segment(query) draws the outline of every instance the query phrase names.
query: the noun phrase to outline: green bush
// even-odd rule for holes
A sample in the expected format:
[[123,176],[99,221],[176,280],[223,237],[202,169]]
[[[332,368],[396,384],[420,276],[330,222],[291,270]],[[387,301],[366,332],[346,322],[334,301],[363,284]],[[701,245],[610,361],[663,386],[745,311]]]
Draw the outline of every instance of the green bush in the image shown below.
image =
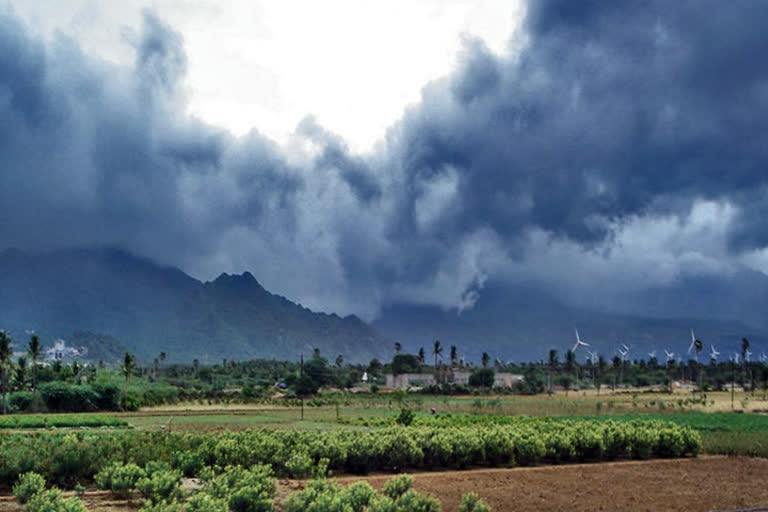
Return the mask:
[[155,469],[149,476],[139,479],[136,483],[136,487],[144,498],[155,504],[162,502],[171,502],[181,497],[181,473],[177,471],[159,470]]
[[155,503],[147,502],[140,510],[140,512],[182,512],[182,505],[178,501],[174,501],[170,502],[160,501],[162,502]]
[[44,491],[45,489],[45,479],[40,475],[34,472],[29,472],[22,475],[13,487],[13,494],[21,504],[25,503],[33,496]]
[[190,478],[197,476],[199,472],[203,467],[205,462],[201,454],[193,451],[182,451],[173,454],[172,465],[175,468],[181,470],[184,476]]
[[414,417],[413,411],[407,408],[402,408],[395,422],[400,425],[406,426],[410,426],[412,424]]
[[304,452],[298,452],[293,454],[292,454],[285,464],[287,470],[291,477],[299,479],[307,478],[311,475],[313,467],[312,459]]
[[274,508],[272,499],[264,493],[263,489],[256,487],[249,487],[245,486],[238,489],[233,492],[228,502],[230,512],[271,512]]
[[490,507],[483,502],[476,493],[471,492],[462,496],[462,500],[459,507],[459,512],[490,512]]
[[23,412],[29,410],[31,407],[33,397],[33,393],[28,391],[17,391],[8,394],[8,408],[11,413]]
[[57,489],[50,490],[35,494],[31,497],[24,507],[24,512],[87,512],[86,508],[84,507],[79,498],[75,497],[64,499],[61,492]]
[[184,512],[229,512],[227,501],[221,498],[217,498],[205,493],[198,493],[191,497],[187,502],[184,508]]
[[404,473],[395,477],[386,482],[382,490],[383,494],[394,500],[406,493],[412,487],[413,481],[413,477]]
[[99,398],[98,394],[88,385],[84,385],[72,384],[60,381],[54,381],[41,384],[39,387],[40,395],[47,409],[51,411],[67,411],[72,412],[95,411],[98,409],[97,403]]
[[137,488],[137,484],[145,477],[145,471],[134,463],[129,463],[124,465],[120,463],[113,463],[95,475],[95,482],[99,488],[112,491],[117,496],[123,498],[127,498],[133,490]]

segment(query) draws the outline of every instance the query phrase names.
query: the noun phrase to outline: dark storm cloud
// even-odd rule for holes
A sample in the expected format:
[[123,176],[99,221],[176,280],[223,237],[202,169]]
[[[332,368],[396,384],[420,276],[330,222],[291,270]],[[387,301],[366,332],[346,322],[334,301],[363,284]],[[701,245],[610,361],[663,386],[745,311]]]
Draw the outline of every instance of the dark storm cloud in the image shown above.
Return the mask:
[[467,38],[455,73],[426,85],[420,103],[409,108],[374,153],[353,155],[343,140],[308,118],[298,126],[294,143],[281,148],[255,131],[239,138],[186,115],[183,82],[187,66],[182,37],[148,12],[135,42],[136,60],[132,69],[122,69],[82,54],[76,42],[61,37],[47,45],[33,38],[11,13],[0,12],[0,200],[5,211],[0,222],[0,245],[33,248],[80,245],[116,245],[205,274],[249,268],[267,285],[315,306],[373,315],[380,304],[399,299],[463,306],[507,258],[523,258],[532,231],[585,248],[606,248],[626,221],[690,212],[698,200],[727,202],[737,210],[726,234],[733,252],[768,246],[766,178],[768,112],[768,36],[757,20],[768,19],[768,2],[677,1],[579,2],[552,0],[529,4],[522,49],[498,57],[479,40]]
[[741,1],[726,7],[717,2],[623,2],[619,4],[554,1],[530,3],[527,26],[528,44],[517,60],[489,57],[482,45],[474,43],[465,51],[463,67],[448,80],[427,86],[422,107],[408,113],[395,133],[394,157],[405,164],[409,179],[416,182],[450,164],[461,170],[462,214],[458,228],[464,230],[488,224],[509,238],[533,226],[585,244],[602,243],[610,233],[606,222],[674,206],[667,198],[735,198],[764,183],[767,148],[763,143],[768,125],[760,114],[768,105],[767,64],[758,56],[768,45],[768,35],[753,22],[768,13],[768,4]]

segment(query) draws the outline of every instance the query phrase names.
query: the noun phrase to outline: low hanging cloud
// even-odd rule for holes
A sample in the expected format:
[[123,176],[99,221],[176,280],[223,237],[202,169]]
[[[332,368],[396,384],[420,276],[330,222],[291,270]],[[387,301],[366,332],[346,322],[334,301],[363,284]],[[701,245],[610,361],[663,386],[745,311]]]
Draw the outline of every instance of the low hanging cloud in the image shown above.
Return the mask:
[[[504,55],[493,54],[480,40],[466,38],[455,73],[424,86],[421,102],[407,109],[372,153],[353,154],[342,139],[307,117],[284,147],[253,130],[241,138],[187,115],[184,85],[186,66],[183,37],[148,11],[134,38],[135,63],[127,69],[84,55],[76,42],[61,36],[48,44],[34,37],[12,12],[0,10],[0,203],[0,246],[40,250],[76,246],[120,246],[208,279],[220,271],[251,270],[268,287],[316,309],[374,317],[383,304],[402,301],[470,308],[487,280],[553,279],[577,288],[574,273],[624,275],[622,286],[641,286],[649,268],[661,282],[682,271],[719,272],[728,265],[760,265],[768,242],[767,155],[768,67],[763,57],[768,35],[755,21],[768,15],[768,4],[749,1],[630,1],[619,4],[556,0],[530,2],[524,27]],[[685,252],[667,242],[674,238],[696,246]]]

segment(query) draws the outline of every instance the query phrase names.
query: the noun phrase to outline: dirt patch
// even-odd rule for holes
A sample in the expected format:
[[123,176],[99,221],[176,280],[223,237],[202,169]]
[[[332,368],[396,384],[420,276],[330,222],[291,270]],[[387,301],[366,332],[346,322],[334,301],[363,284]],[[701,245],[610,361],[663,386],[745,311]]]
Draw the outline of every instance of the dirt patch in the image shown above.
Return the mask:
[[[606,463],[532,468],[490,469],[456,472],[422,473],[414,475],[414,489],[435,495],[440,499],[446,512],[457,511],[462,494],[475,490],[496,512],[570,511],[656,511],[701,512],[713,510],[734,510],[768,505],[768,489],[763,480],[768,471],[768,460],[736,457],[704,457],[693,459]],[[375,487],[380,488],[389,476],[365,477]],[[353,482],[362,478],[343,477],[340,482]]]
[[[601,511],[642,512],[649,511],[704,512],[714,510],[731,510],[768,506],[768,487],[763,483],[768,470],[768,459],[737,457],[701,457],[694,459],[636,461],[522,468],[414,473],[414,487],[419,491],[433,494],[441,500],[443,512],[456,512],[463,494],[475,490],[496,512]],[[87,492],[83,499],[90,512],[135,512],[139,507],[139,501],[130,502],[115,500],[106,492]],[[276,500],[279,504],[291,493],[304,487],[304,482],[279,479]],[[341,477],[336,480],[343,484],[366,480],[379,489],[393,475],[377,475],[365,477]],[[0,498],[0,512],[20,512],[21,508],[7,495]]]

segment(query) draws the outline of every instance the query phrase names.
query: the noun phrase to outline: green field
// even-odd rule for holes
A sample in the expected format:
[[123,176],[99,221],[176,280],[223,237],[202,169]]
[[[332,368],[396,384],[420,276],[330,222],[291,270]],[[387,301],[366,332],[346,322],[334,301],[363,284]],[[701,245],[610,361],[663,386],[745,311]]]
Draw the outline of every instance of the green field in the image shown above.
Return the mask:
[[125,427],[129,426],[128,422],[124,419],[113,416],[102,414],[19,414],[21,415],[0,416],[0,429],[30,429],[51,428],[116,427]]

